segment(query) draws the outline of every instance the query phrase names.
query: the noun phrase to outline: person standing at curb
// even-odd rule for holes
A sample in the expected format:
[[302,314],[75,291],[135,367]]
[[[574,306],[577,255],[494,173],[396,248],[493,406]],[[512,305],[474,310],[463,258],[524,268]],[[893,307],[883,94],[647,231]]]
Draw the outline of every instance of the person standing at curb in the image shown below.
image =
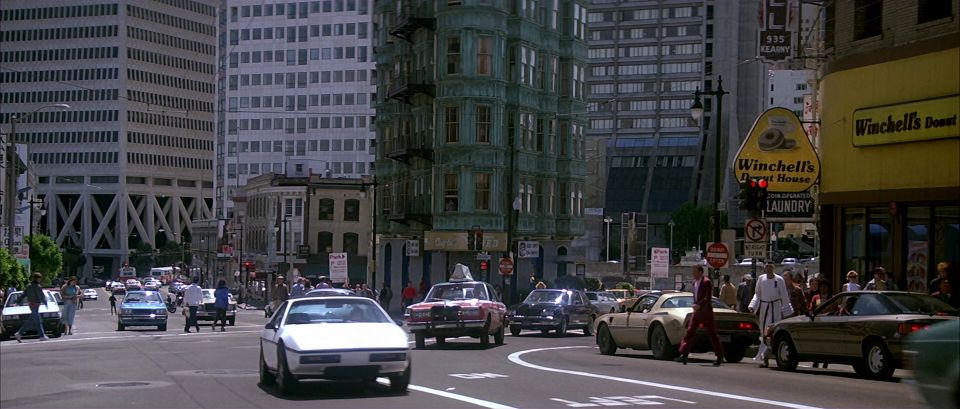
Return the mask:
[[46,302],[44,294],[40,282],[42,275],[38,272],[31,274],[31,282],[20,295],[17,303],[20,304],[26,297],[30,311],[30,316],[13,335],[18,343],[22,343],[22,333],[35,327],[39,335],[41,340],[45,341],[49,339],[45,333],[39,311],[40,305]]
[[202,302],[202,290],[199,284],[199,277],[193,277],[192,282],[184,291],[183,300],[183,304],[186,309],[185,312],[187,313],[185,323],[184,332],[190,333],[190,326],[193,326],[199,334],[200,329],[197,317],[197,311]]
[[80,289],[77,283],[77,279],[75,276],[71,276],[66,284],[60,288],[61,295],[63,300],[62,316],[61,320],[64,328],[62,332],[66,335],[72,335],[72,331],[79,302],[78,299],[82,297]]

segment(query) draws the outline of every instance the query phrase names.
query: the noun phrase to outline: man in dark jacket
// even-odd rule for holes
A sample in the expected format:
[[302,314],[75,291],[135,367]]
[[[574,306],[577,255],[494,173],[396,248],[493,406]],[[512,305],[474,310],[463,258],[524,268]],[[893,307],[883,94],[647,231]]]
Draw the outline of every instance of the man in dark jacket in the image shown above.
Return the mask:
[[754,294],[755,288],[751,274],[745,274],[742,278],[737,290],[737,310],[740,312],[749,312],[749,304]]
[[41,273],[33,273],[31,277],[31,283],[26,287],[18,300],[18,304],[22,303],[23,299],[26,298],[30,311],[30,316],[21,326],[14,335],[15,339],[19,342],[22,342],[22,333],[35,328],[40,336],[40,339],[45,341],[49,339],[45,333],[39,311],[40,306],[46,302],[43,290],[40,284],[42,277]]
[[384,310],[389,311],[390,303],[392,299],[392,290],[387,282],[384,282],[380,291],[379,296],[379,302],[381,306]]

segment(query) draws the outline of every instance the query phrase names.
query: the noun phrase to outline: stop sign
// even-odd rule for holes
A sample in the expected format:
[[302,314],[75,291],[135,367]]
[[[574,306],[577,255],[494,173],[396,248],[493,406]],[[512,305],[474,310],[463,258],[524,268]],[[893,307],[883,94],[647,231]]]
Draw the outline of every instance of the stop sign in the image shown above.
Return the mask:
[[501,275],[506,276],[512,276],[514,267],[512,259],[507,258],[501,258],[499,264],[499,271]]
[[706,260],[711,267],[718,268],[724,267],[729,262],[729,253],[726,245],[720,241],[715,243],[710,243],[707,248]]

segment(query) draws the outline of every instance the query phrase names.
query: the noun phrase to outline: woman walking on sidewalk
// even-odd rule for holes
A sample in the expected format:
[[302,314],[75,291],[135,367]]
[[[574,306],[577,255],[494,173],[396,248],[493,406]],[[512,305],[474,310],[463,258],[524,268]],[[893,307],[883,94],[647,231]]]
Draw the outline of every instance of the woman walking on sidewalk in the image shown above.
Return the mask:
[[80,288],[77,284],[77,279],[75,276],[71,276],[68,281],[60,290],[64,302],[62,312],[62,323],[64,327],[64,334],[68,335],[72,335],[72,330],[74,325],[75,315],[78,308],[78,300],[81,296]]

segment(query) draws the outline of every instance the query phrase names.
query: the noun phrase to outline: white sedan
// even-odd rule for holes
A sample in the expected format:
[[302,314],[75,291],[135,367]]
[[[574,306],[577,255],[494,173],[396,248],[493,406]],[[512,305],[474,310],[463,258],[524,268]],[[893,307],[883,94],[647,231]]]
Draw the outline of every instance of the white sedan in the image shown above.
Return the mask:
[[277,384],[280,394],[289,394],[300,379],[343,379],[372,381],[381,376],[389,378],[391,389],[396,392],[406,392],[410,381],[411,368],[407,333],[374,301],[361,297],[305,297],[287,300],[274,313],[261,332],[259,366],[261,384]]
[[92,288],[88,288],[83,290],[83,295],[82,293],[83,300],[90,300],[97,301],[98,299],[98,294],[96,290]]

